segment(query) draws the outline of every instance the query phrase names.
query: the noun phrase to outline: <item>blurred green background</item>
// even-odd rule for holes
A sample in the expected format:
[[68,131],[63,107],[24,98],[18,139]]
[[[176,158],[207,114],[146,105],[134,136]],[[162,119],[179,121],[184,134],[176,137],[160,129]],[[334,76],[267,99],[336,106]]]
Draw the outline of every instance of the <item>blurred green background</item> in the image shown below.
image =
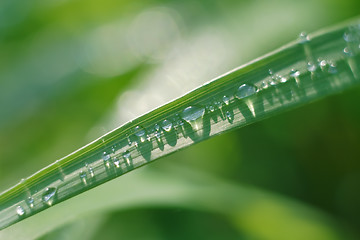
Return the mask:
[[[31,174],[127,121],[168,101],[231,69],[294,40],[302,30],[311,32],[359,15],[360,2],[355,0],[253,1],[225,1],[221,0],[195,1],[156,0],[140,1],[116,0],[60,0],[38,1],[1,0],[0,8],[0,192]],[[43,231],[33,228],[28,235],[46,239],[351,239],[360,239],[360,89],[356,88],[204,142],[174,154],[95,189],[26,220],[27,224],[44,224]],[[20,223],[14,226],[15,236],[26,228]],[[41,222],[47,216],[51,221]]]

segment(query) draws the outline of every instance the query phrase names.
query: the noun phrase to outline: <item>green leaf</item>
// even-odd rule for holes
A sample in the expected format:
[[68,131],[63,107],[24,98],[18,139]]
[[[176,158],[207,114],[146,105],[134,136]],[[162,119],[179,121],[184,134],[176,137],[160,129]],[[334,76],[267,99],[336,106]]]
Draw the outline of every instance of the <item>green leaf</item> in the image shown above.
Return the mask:
[[[53,207],[0,232],[0,237],[6,239],[35,239],[61,226],[74,226],[88,224],[96,228],[96,224],[104,223],[104,214],[115,210],[122,211],[129,209],[135,209],[142,206],[167,208],[195,209],[199,211],[210,212],[228,217],[238,232],[254,238],[279,239],[286,239],[290,238],[299,239],[352,239],[350,234],[338,224],[337,220],[320,211],[293,200],[248,186],[241,186],[230,181],[225,181],[202,172],[174,165],[155,170],[143,169],[128,175],[80,195],[73,199]],[[124,237],[125,230],[120,229],[129,220],[125,218],[119,224],[117,233]],[[137,224],[138,230],[146,228]],[[192,183],[190,188],[188,182]]]

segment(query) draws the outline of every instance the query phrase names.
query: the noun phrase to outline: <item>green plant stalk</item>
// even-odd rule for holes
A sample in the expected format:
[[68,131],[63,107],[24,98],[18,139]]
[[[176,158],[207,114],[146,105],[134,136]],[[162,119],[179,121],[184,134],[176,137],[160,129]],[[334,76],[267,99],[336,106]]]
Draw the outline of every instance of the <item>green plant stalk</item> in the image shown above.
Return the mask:
[[22,220],[47,208],[164,156],[211,137],[252,123],[293,108],[341,91],[358,84],[360,80],[360,21],[356,21],[337,26],[310,36],[302,33],[298,40],[252,62],[231,71],[205,84],[181,97],[135,119],[106,134],[98,139],[32,175],[0,195],[0,229]]

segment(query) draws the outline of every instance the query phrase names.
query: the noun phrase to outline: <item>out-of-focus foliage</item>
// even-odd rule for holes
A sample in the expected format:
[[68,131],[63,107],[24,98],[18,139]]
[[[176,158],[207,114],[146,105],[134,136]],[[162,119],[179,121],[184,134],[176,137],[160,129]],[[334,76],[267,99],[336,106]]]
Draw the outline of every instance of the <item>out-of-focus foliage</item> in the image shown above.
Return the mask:
[[[214,1],[149,1],[81,0],[23,1],[5,0],[0,2],[0,189],[4,190],[18,181],[126,121],[180,95],[210,79],[294,39],[301,30],[311,31],[358,15],[359,1]],[[144,171],[134,172],[131,177],[122,177],[79,198],[90,203],[82,209],[76,198],[16,225],[10,230],[20,233],[29,224],[40,225],[42,218],[53,220],[46,231],[36,234],[36,228],[28,235],[50,239],[112,239],[121,236],[128,239],[182,239],[186,238],[225,239],[291,239],[343,239],[353,235],[359,237],[360,221],[359,193],[360,181],[360,130],[359,89],[354,89],[307,106],[213,139],[172,155],[147,167]],[[180,165],[211,176],[211,185],[204,179],[191,177]],[[115,198],[120,202],[105,208],[99,200]],[[80,209],[67,218],[60,214],[62,209]],[[260,197],[242,189],[251,185],[260,192]],[[252,202],[239,210],[232,202]],[[317,216],[312,224],[305,224],[313,215]],[[233,186],[221,191],[224,182]],[[120,200],[129,194],[128,202]],[[100,192],[104,198],[96,199]],[[297,229],[296,234],[288,229]],[[114,188],[120,193],[114,194]],[[91,226],[91,231],[84,233]]]

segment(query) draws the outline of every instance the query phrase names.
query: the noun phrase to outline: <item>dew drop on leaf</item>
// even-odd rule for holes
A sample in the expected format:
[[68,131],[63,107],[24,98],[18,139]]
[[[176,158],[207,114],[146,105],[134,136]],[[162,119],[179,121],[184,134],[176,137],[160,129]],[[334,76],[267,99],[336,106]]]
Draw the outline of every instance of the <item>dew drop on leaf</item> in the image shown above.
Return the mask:
[[31,196],[27,198],[27,203],[31,209],[32,208],[34,207],[34,201],[33,196],[32,198]]
[[207,108],[210,112],[214,112],[215,109],[213,105],[208,105]]
[[18,206],[17,205],[16,210],[17,215],[21,217],[22,216],[25,214],[25,211],[23,207],[22,206]]
[[110,162],[111,158],[110,154],[109,154],[106,152],[103,153],[103,158],[102,156],[104,163],[104,165],[108,168],[110,168]]
[[290,71],[290,76],[294,78],[296,78],[300,76],[300,71],[293,69]]
[[122,155],[124,159],[128,166],[129,165],[131,164],[130,159],[131,161],[131,155],[129,151],[125,151]]
[[161,133],[157,131],[154,133],[154,134],[157,141],[161,141]]
[[88,171],[90,175],[90,176],[92,179],[95,175],[93,168],[87,164],[84,165],[88,168]]
[[242,99],[250,96],[256,93],[258,90],[256,86],[248,84],[242,84],[237,90],[235,94],[235,97],[239,99]]
[[114,157],[113,162],[116,168],[120,168],[120,159],[119,161],[118,157]]
[[313,62],[308,62],[307,65],[307,70],[310,72],[315,72],[317,68],[316,64],[312,63]]
[[223,98],[223,102],[226,104],[224,105],[229,105],[230,101],[230,98],[228,96],[224,95]]
[[141,142],[145,142],[147,139],[147,135],[146,131],[143,127],[139,126],[136,126],[134,130],[135,134],[135,135],[139,140]]
[[195,121],[202,118],[205,112],[205,109],[200,107],[194,106],[190,106],[186,108],[185,108],[182,113],[181,115],[182,119],[191,124],[192,121]]
[[337,68],[335,63],[330,63],[329,65],[328,72],[331,74],[336,74],[337,72]]
[[232,123],[234,119],[234,115],[233,112],[229,111],[226,111],[225,115],[226,115],[227,120],[231,123]]
[[86,180],[87,176],[86,172],[81,170],[79,174],[79,176],[84,185],[87,185],[87,178]]
[[205,108],[201,107],[194,106],[190,106],[186,108],[185,108],[182,113],[181,116],[183,120],[190,124],[194,131],[198,131],[198,130],[202,129],[203,123],[203,117],[205,113]]
[[345,41],[349,43],[358,42],[360,41],[360,24],[354,26],[350,26],[346,32],[344,33],[343,37]]
[[42,201],[45,203],[49,206],[51,206],[53,204],[55,197],[57,189],[54,187],[49,187],[47,188],[46,188],[42,196]]
[[353,52],[347,47],[345,47],[343,51],[343,53],[344,53],[346,57],[352,57],[353,56]]
[[310,39],[307,33],[305,32],[301,32],[299,35],[299,42],[300,44],[304,44],[310,41]]
[[162,121],[161,125],[163,130],[167,132],[169,132],[173,129],[172,128],[173,125],[171,121],[164,119],[166,120]]

